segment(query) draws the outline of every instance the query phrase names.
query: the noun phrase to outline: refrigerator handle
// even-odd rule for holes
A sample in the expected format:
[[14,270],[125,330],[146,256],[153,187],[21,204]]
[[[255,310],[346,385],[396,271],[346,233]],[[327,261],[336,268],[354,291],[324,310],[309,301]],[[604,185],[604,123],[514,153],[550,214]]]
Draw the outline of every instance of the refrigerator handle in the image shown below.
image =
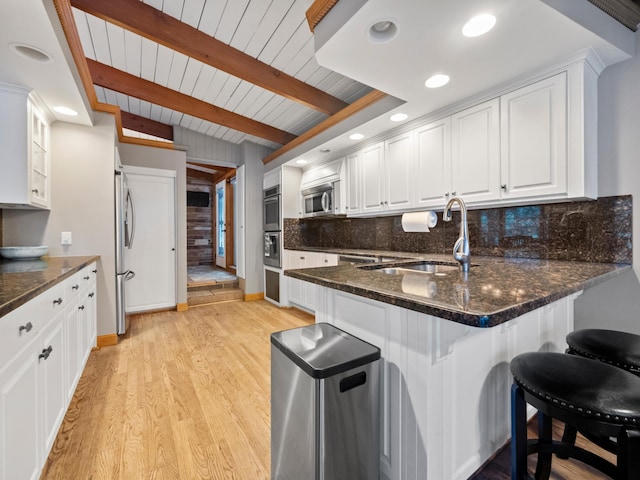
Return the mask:
[[128,240],[128,248],[131,249],[134,240],[135,234],[135,210],[132,195],[129,189],[127,192],[127,202],[131,207],[131,231],[130,236]]
[[135,276],[135,272],[130,270],[127,270],[124,274],[124,280],[127,281],[133,279]]

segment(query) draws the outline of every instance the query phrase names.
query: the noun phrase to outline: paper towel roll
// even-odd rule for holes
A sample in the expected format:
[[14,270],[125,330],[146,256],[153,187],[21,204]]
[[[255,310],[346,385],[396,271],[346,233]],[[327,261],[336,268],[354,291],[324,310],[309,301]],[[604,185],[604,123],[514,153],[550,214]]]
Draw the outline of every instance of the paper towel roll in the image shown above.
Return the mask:
[[405,232],[430,232],[429,228],[435,227],[437,223],[437,214],[433,211],[426,211],[422,212],[416,212],[404,213],[402,216],[402,227]]

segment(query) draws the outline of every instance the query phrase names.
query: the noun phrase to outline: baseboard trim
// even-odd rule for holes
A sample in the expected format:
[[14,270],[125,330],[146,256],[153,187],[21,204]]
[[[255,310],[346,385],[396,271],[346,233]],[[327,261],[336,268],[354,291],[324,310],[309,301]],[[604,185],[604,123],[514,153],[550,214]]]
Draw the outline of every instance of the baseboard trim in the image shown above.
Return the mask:
[[98,348],[117,345],[118,341],[118,335],[116,334],[107,334],[109,335],[105,335],[97,336],[97,339],[96,344]]
[[260,293],[245,294],[244,297],[244,301],[252,301],[263,300],[264,298],[264,292],[258,292]]
[[188,303],[178,303],[176,306],[176,311],[180,312],[187,311],[188,311],[189,306]]

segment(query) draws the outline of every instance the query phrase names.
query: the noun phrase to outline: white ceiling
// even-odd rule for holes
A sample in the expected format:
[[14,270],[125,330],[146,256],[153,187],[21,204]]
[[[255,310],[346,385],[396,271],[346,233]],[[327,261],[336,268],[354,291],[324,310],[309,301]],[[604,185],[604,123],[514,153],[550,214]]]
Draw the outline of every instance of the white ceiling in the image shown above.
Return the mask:
[[[379,108],[373,119],[363,114],[282,157],[277,164],[303,155],[312,161],[328,156],[317,151],[326,147],[335,152],[354,147],[345,136],[357,128],[369,138],[396,126],[380,113],[390,108],[410,114],[407,122],[553,63],[561,61],[590,46],[606,65],[633,56],[634,34],[585,0],[342,0],[317,27],[315,42],[303,15],[313,0],[144,0],[148,4],[211,35],[252,56],[350,103],[375,88],[395,96]],[[327,117],[322,114],[201,63],[113,25],[74,9],[74,14],[86,56],[119,69],[298,135]],[[73,121],[89,125],[91,117],[58,23],[51,0],[0,0],[0,81],[34,88],[49,107],[64,104],[82,112]],[[119,105],[123,110],[161,122],[178,125],[235,143],[247,140],[274,148],[279,145],[99,87],[95,88],[100,101]],[[461,25],[475,13],[490,11],[498,16],[497,26],[488,34],[473,40],[460,36]],[[396,38],[385,44],[370,43],[366,33],[373,22],[391,19],[400,27]],[[14,54],[8,44],[15,42],[27,43],[47,51],[55,60],[49,64],[38,64]],[[423,85],[425,78],[436,71],[451,75],[451,82],[439,90],[427,90]],[[57,114],[58,120],[70,120]]]

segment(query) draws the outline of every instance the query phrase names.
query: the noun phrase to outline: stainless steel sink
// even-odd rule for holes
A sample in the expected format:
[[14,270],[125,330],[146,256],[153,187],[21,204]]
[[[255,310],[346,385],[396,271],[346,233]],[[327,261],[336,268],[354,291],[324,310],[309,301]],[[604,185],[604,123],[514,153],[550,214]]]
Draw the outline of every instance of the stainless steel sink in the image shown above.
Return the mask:
[[394,267],[380,268],[376,270],[386,274],[395,275],[400,275],[416,273],[419,274],[430,274],[442,276],[452,272],[456,272],[460,270],[460,266],[456,265],[441,264],[430,262],[422,262],[417,264],[398,266]]

